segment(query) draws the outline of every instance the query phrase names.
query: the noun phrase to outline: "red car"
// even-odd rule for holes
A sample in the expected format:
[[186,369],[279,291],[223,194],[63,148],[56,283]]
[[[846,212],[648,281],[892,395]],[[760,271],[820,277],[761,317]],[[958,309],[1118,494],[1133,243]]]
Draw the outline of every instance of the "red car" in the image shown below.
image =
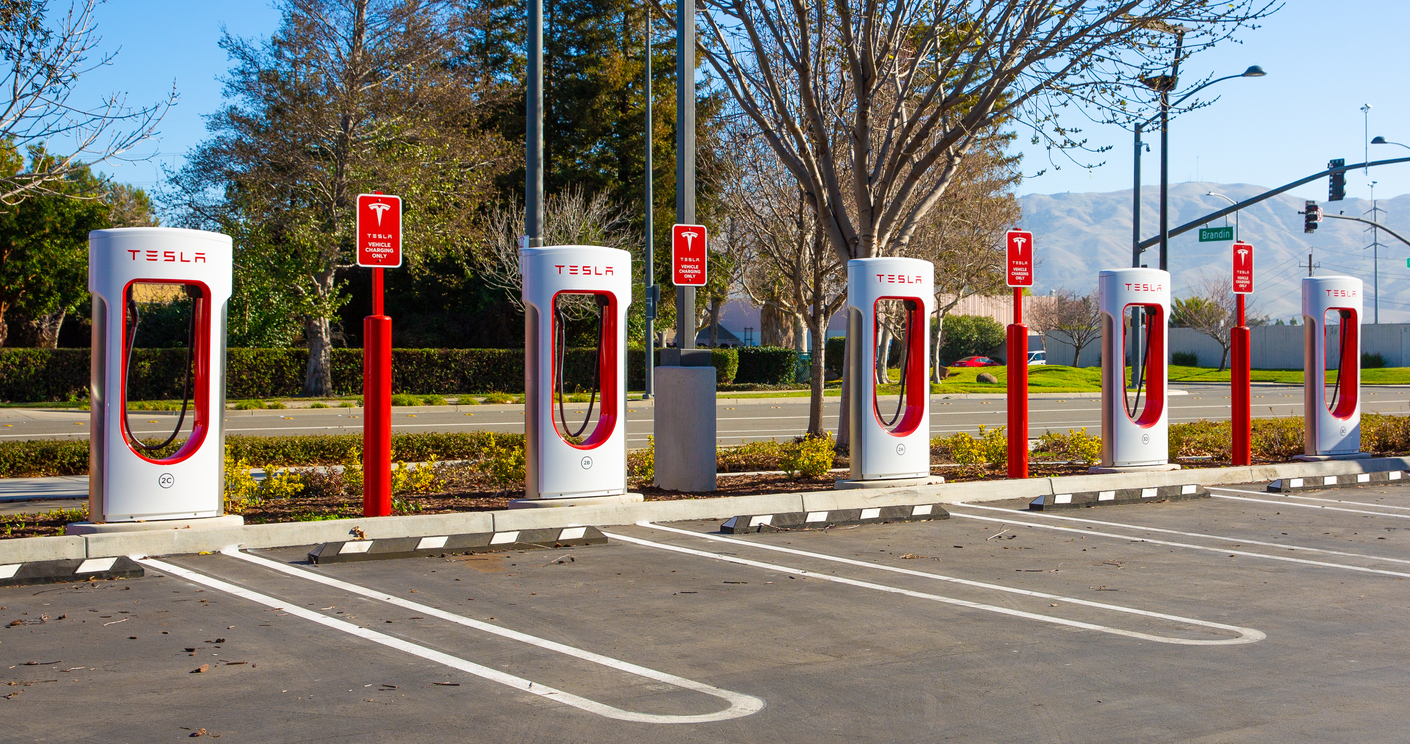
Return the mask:
[[1001,366],[1001,363],[987,357],[979,356],[968,356],[952,363],[948,366],[955,367],[978,367]]

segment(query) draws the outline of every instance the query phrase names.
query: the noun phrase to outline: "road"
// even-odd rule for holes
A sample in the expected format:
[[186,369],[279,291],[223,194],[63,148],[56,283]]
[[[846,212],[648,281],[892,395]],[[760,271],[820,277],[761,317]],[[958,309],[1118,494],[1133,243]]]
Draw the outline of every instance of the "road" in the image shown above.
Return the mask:
[[607,546],[309,566],[301,548],[147,559],[144,579],[0,589],[0,703],[6,740],[33,742],[185,741],[202,736],[227,742],[726,742],[784,744],[900,742],[1404,742],[1410,714],[1395,691],[1410,682],[1410,633],[1404,621],[1404,584],[1410,573],[1410,487],[1349,488],[1287,496],[1262,493],[1258,485],[1216,489],[1212,500],[1031,513],[1006,505],[954,505],[950,520],[731,537],[719,534],[715,521],[609,527]]
[[[717,434],[720,445],[731,445],[753,440],[796,437],[807,429],[807,398],[721,398],[717,406]],[[227,410],[227,433],[243,435],[286,435],[360,433],[363,417],[360,409]],[[523,432],[523,406],[483,405],[397,408],[393,412],[394,429],[399,432],[436,431],[472,431]],[[88,437],[89,415],[84,411],[52,409],[0,408],[0,441],[19,439],[72,439]],[[931,433],[944,434],[960,431],[977,433],[979,425],[990,427],[1005,425],[1006,407],[1002,396],[968,397],[932,395]],[[1085,427],[1092,434],[1100,433],[1100,400],[1089,395],[1033,398],[1030,404],[1031,434],[1036,437],[1045,431]],[[1185,385],[1171,391],[1171,422],[1228,418],[1228,387],[1220,385]],[[1253,410],[1256,417],[1302,415],[1302,387],[1298,386],[1259,385],[1254,387]],[[1366,386],[1362,390],[1364,412],[1410,413],[1410,387]],[[629,447],[644,447],[653,429],[652,403],[633,399],[629,404],[627,428]],[[131,423],[142,436],[166,437],[178,415],[173,412],[132,412]],[[827,398],[824,424],[834,431],[836,427],[838,398]],[[565,409],[570,423],[584,414],[585,404],[568,404]]]

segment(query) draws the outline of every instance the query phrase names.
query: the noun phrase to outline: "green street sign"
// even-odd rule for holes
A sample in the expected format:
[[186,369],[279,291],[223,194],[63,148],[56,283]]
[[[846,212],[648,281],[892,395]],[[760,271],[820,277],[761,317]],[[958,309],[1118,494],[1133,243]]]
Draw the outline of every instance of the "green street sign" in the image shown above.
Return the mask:
[[1228,226],[1223,227],[1209,228],[1201,228],[1199,231],[1199,242],[1230,241],[1234,240],[1233,228]]

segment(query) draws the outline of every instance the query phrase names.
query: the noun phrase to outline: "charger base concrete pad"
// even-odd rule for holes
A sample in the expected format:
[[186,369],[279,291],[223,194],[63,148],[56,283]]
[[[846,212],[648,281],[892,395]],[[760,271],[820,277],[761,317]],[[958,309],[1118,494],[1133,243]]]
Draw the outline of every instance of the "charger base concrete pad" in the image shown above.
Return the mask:
[[834,489],[841,490],[911,487],[919,486],[940,485],[945,484],[945,479],[941,475],[921,478],[910,478],[874,480],[837,479],[834,483]]
[[566,508],[585,506],[605,506],[644,502],[644,496],[639,493],[627,493],[618,495],[574,498],[535,499],[519,499],[510,501],[508,505],[510,509]]
[[1182,466],[1175,463],[1165,463],[1165,464],[1130,466],[1093,466],[1088,469],[1088,473],[1094,474],[1132,473],[1141,472],[1164,472],[1180,470]]

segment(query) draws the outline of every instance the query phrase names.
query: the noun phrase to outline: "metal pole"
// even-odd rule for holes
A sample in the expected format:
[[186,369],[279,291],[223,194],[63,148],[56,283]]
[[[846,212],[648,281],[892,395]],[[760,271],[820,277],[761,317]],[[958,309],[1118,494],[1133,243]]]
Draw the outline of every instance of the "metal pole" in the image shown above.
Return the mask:
[[1141,221],[1141,171],[1142,149],[1142,132],[1144,124],[1138,122],[1134,129],[1134,139],[1135,145],[1133,161],[1133,231],[1132,268],[1139,267],[1141,251],[1139,245],[1141,241],[1140,229]]
[[[652,70],[654,61],[651,26],[652,22],[651,7],[649,3],[645,6],[645,115],[646,120],[645,137],[645,252],[644,281],[647,293],[654,291],[654,244],[653,145],[652,80]],[[653,313],[645,319],[645,378],[643,399],[652,399],[654,392],[654,360],[655,346],[654,331],[655,321],[653,316],[658,311],[653,297],[652,304]]]
[[[676,216],[677,224],[695,224],[695,171],[696,125],[694,84],[695,72],[695,0],[680,0],[677,4],[677,71]],[[676,287],[676,333],[678,349],[695,349],[695,329],[694,325],[695,287]]]
[[528,35],[528,73],[526,107],[526,160],[525,231],[529,247],[541,247],[543,243],[543,185],[544,181],[543,154],[543,0],[529,0]]
[[1160,225],[1159,256],[1159,268],[1163,271],[1168,271],[1168,116],[1168,91],[1162,90],[1160,94],[1161,104],[1160,120],[1161,138],[1160,189],[1159,221]]
[[1008,477],[1012,479],[1023,479],[1029,476],[1028,447],[1029,422],[1027,361],[1028,353],[1028,329],[1022,318],[1023,292],[1022,287],[1013,287],[1013,323],[1007,327],[1007,402],[1008,436],[1007,465]]

